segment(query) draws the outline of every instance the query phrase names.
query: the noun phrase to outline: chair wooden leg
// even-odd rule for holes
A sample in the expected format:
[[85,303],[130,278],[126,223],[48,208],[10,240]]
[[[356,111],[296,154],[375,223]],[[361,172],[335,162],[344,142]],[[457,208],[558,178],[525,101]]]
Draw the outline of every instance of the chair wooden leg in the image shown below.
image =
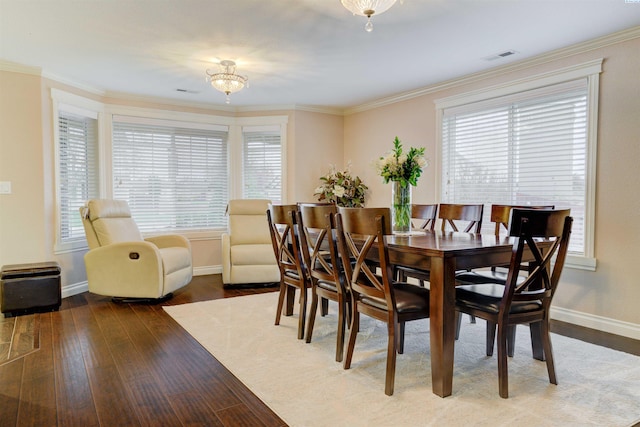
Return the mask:
[[347,345],[346,353],[344,357],[343,364],[343,369],[349,369],[351,364],[356,339],[359,328],[359,313],[356,308],[354,303],[353,308],[351,326],[349,332],[349,337]]
[[509,357],[513,357],[514,355],[515,346],[516,328],[517,325],[513,324],[515,325],[509,325],[507,329],[508,333],[507,340],[507,353]]
[[327,315],[328,313],[329,301],[327,298],[323,298],[319,301],[321,301],[321,314],[323,317]]
[[403,354],[404,350],[405,325],[405,322],[399,322],[398,324],[397,345],[397,350],[398,354]]
[[508,398],[508,377],[507,354],[507,334],[504,327],[498,326],[498,369],[499,389],[499,393],[500,397],[504,398]]
[[545,359],[545,355],[543,345],[543,341],[544,339],[542,329],[542,322],[537,322],[529,324],[530,332],[533,358],[537,360],[544,361]]
[[[387,324],[388,334],[388,345],[386,369],[385,384],[385,394],[389,396],[393,395],[394,389],[395,376],[396,354],[398,350],[396,344],[399,337],[396,337],[396,328],[397,326],[390,322]],[[399,325],[397,329],[400,329]]]
[[549,378],[550,383],[557,385],[557,380],[555,372],[554,362],[553,358],[552,345],[550,335],[549,324],[546,320],[541,322],[542,335],[542,339]]
[[343,300],[338,300],[338,325],[336,341],[336,356],[335,360],[338,362],[342,362],[343,358],[344,348],[344,338],[346,326],[346,305]]
[[286,295],[288,292],[287,288],[289,287],[281,281],[280,287],[280,291],[278,301],[276,317],[275,321],[275,325],[279,325]]
[[496,324],[487,320],[486,333],[486,356],[492,356],[493,354],[496,330]]
[[305,340],[307,344],[311,342],[314,325],[317,312],[318,300],[318,296],[314,288],[312,288],[312,299],[310,308],[306,334],[306,338]]
[[470,315],[470,323],[475,324],[476,322],[476,317],[472,315]]
[[456,312],[456,325],[455,340],[458,340],[460,332],[462,315],[461,312],[457,311]]
[[303,288],[299,291],[301,292],[300,299],[299,319],[298,324],[298,339],[303,339],[305,330],[306,313],[307,303],[307,290]]

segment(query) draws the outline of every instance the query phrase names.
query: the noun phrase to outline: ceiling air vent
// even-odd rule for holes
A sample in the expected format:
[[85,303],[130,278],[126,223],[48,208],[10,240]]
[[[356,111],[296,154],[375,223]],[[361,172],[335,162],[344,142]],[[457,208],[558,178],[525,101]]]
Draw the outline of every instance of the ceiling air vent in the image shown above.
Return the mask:
[[487,61],[491,61],[511,56],[517,53],[515,50],[510,50],[503,52],[483,58]]

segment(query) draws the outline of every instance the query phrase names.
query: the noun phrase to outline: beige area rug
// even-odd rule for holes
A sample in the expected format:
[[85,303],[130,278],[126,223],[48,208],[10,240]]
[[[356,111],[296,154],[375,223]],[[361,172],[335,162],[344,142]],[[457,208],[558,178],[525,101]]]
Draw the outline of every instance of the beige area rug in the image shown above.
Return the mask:
[[39,314],[26,315],[8,318],[0,317],[0,365],[10,362],[39,349],[39,327],[40,321]]
[[532,359],[528,329],[518,327],[515,357],[509,360],[509,399],[501,399],[498,394],[496,357],[486,357],[484,353],[485,324],[481,320],[475,325],[463,320],[460,340],[456,342],[454,372],[453,395],[443,399],[431,393],[428,320],[407,323],[404,355],[398,355],[394,396],[384,395],[384,380],[386,353],[386,330],[384,325],[363,315],[351,369],[343,370],[341,364],[334,361],[336,316],[333,304],[327,317],[318,317],[312,344],[296,339],[297,315],[282,318],[281,326],[274,326],[277,292],[164,307],[167,312],[275,412],[291,426],[573,426],[630,426],[640,420],[640,357],[553,334],[553,342],[559,386],[549,384],[545,363]]

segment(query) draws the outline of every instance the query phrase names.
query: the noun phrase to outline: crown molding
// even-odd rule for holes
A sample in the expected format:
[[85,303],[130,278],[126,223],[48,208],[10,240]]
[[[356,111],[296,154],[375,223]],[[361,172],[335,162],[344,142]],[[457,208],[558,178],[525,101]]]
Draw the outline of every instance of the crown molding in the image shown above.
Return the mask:
[[591,51],[615,44],[635,39],[640,37],[640,25],[629,29],[567,47],[554,50],[529,59],[471,74],[462,77],[449,80],[419,89],[405,92],[392,96],[380,99],[344,110],[345,116],[377,108],[418,97],[423,95],[441,91],[476,82],[492,77],[537,66],[563,58]]
[[39,67],[29,66],[8,61],[0,59],[0,71],[3,71],[19,73],[37,76],[42,76],[42,69]]

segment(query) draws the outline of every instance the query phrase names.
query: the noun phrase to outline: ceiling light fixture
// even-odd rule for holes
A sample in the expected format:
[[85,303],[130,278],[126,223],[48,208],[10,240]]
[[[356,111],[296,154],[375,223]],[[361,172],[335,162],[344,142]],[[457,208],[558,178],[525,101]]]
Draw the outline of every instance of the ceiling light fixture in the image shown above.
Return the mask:
[[383,13],[395,4],[396,0],[341,0],[343,6],[353,13],[355,15],[366,16],[368,19],[364,29],[370,33],[373,29],[373,25],[371,21],[371,15]]
[[242,90],[247,84],[248,77],[235,74],[236,66],[236,62],[229,60],[224,60],[219,63],[220,71],[216,73],[206,69],[207,80],[214,88],[226,94],[226,103],[230,104],[230,94]]

